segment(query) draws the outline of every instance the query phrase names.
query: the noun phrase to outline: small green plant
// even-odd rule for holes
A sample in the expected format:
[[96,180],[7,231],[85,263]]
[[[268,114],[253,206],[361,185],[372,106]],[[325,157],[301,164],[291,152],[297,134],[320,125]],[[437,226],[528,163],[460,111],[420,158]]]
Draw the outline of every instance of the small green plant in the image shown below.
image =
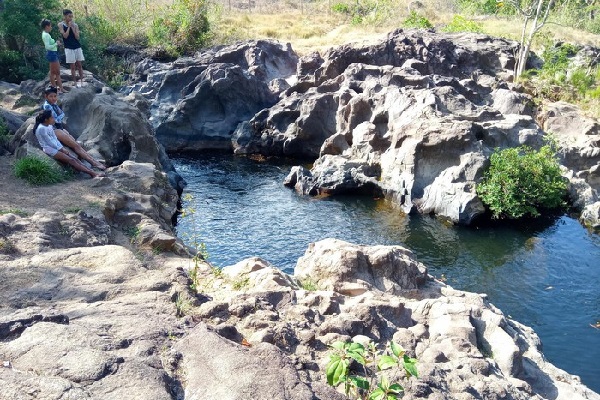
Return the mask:
[[249,284],[250,280],[248,276],[238,276],[232,283],[232,288],[235,290],[240,290],[249,286]]
[[503,218],[516,219],[526,216],[540,216],[540,209],[552,209],[564,207],[567,185],[566,179],[561,176],[561,171],[552,145],[548,144],[536,151],[529,147],[523,146],[494,151],[490,159],[490,167],[485,173],[482,182],[478,184],[476,190],[483,203],[487,205],[492,212],[494,218]]
[[466,18],[460,15],[454,15],[451,22],[443,28],[443,31],[448,32],[466,32],[483,33],[483,24],[477,22]]
[[65,171],[50,161],[33,156],[27,156],[20,159],[15,163],[14,170],[15,176],[25,180],[31,184],[39,186],[53,184],[65,181],[67,177]]
[[[373,342],[369,342],[366,347],[362,344],[355,342],[343,342],[337,341],[331,346],[334,350],[326,367],[326,375],[328,384],[335,387],[343,383],[346,395],[354,399],[367,400],[392,400],[400,398],[405,389],[398,383],[391,383],[387,377],[382,372],[394,368],[403,370],[407,378],[412,376],[419,377],[416,366],[417,360],[406,355],[406,351],[398,344],[392,341],[388,345],[384,351],[379,351]],[[356,361],[361,367],[362,375],[357,371],[351,371],[351,361]]]
[[64,212],[67,214],[77,214],[80,210],[81,212],[81,208],[76,206],[70,206],[66,208],[65,208]]
[[178,293],[175,301],[176,311],[176,316],[178,317],[182,317],[188,313],[192,307],[192,304],[188,296],[179,292],[181,293]]
[[307,291],[315,291],[319,290],[318,285],[312,279],[308,278],[307,279],[299,280],[298,281],[299,286],[303,289]]
[[[187,244],[191,246],[194,251],[194,255],[192,259],[194,264],[189,273],[190,278],[192,282],[190,286],[191,290],[197,290],[199,285],[199,266],[201,261],[207,261],[209,256],[205,243],[201,241],[200,233],[196,223],[196,209],[189,205],[193,200],[193,196],[189,194],[185,194],[182,198],[182,201],[187,205],[181,209],[181,218],[191,218],[191,232],[183,234],[183,237]],[[211,266],[213,273],[217,277],[221,275],[221,270],[217,267]]]
[[124,234],[128,237],[130,238],[130,243],[132,244],[136,243],[138,239],[141,232],[141,228],[138,226],[131,226],[133,227],[128,227],[124,229]]
[[429,20],[423,16],[412,10],[408,17],[404,20],[403,25],[404,27],[409,28],[426,29],[433,28],[433,26]]
[[17,216],[23,217],[27,217],[28,215],[28,213],[27,212],[20,209],[15,209],[17,208],[13,209],[6,209],[0,210],[0,215],[9,214],[9,213],[19,215]]
[[0,238],[0,254],[12,254],[16,252],[16,248],[12,242],[10,240],[6,239]]
[[87,206],[91,208],[96,208],[98,209],[102,207],[102,203],[99,201],[91,201],[87,203]]

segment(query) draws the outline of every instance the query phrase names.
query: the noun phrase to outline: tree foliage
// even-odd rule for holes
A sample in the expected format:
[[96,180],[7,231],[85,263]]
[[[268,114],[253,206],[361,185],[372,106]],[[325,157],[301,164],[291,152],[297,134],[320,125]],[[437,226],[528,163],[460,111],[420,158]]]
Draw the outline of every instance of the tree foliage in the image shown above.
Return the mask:
[[487,205],[493,214],[494,218],[503,218],[516,219],[527,216],[540,216],[540,209],[555,209],[565,205],[564,198],[566,194],[567,182],[561,175],[561,170],[551,145],[545,145],[538,151],[526,146],[495,151],[491,157],[489,170],[485,173],[483,181],[477,187],[477,192],[483,203]]
[[39,25],[43,18],[50,19],[55,24],[60,12],[58,0],[3,0],[0,9],[0,78],[12,82],[19,83],[22,79],[33,78],[39,78],[45,75],[47,68],[43,68],[44,72],[40,71],[45,64],[43,56],[44,50],[41,38],[41,29]]

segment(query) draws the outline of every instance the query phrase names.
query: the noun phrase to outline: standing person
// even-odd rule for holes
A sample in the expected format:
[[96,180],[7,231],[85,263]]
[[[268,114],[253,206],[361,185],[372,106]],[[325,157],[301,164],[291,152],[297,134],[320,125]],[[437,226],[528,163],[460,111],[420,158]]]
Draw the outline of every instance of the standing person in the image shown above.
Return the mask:
[[47,19],[43,19],[40,25],[43,31],[42,34],[42,38],[46,51],[46,58],[49,63],[49,75],[50,85],[57,87],[62,93],[63,89],[62,82],[60,75],[60,66],[58,54],[58,42],[51,37],[50,32],[52,29],[52,23]]
[[57,89],[53,87],[49,87],[44,91],[46,100],[42,107],[45,110],[50,111],[54,120],[53,124],[55,135],[62,145],[66,146],[73,150],[80,158],[90,163],[95,168],[102,170],[106,170],[106,166],[99,161],[95,160],[69,133],[65,128],[63,121],[65,114],[57,103],[58,98],[57,93]]
[[79,171],[87,173],[93,178],[106,176],[104,173],[98,173],[88,168],[75,157],[71,155],[56,137],[53,125],[55,121],[50,110],[44,110],[39,113],[36,118],[36,122],[34,128],[35,135],[39,142],[44,152],[49,156],[59,161],[67,164]]
[[[72,11],[68,9],[63,9],[63,21],[58,23],[59,30],[64,40],[66,62],[70,65],[73,82],[78,87],[83,86],[83,71],[81,62],[85,60],[81,47],[80,41],[80,30],[77,24],[73,20],[73,15]],[[80,83],[76,78],[76,69],[79,73]]]

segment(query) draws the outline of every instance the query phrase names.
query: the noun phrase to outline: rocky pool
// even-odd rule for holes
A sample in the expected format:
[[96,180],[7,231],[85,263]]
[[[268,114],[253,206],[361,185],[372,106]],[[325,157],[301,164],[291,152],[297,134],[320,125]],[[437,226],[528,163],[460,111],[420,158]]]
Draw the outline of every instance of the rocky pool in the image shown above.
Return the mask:
[[206,245],[212,263],[221,267],[233,264],[247,257],[258,256],[290,273],[309,243],[328,237],[333,237],[360,244],[400,244],[412,250],[420,261],[427,265],[430,273],[458,289],[488,294],[490,301],[514,319],[535,329],[543,342],[545,356],[554,364],[572,374],[579,375],[584,383],[600,393],[600,330],[589,326],[600,320],[600,236],[588,233],[576,219],[566,216],[534,224],[479,229],[449,226],[431,217],[403,216],[395,206],[387,201],[361,197],[350,197],[317,199],[299,196],[292,190],[283,186],[282,182],[289,170],[289,165],[278,163],[259,163],[246,158],[220,154],[207,154],[192,158],[172,157],[176,168],[189,184],[185,191],[194,198],[184,206],[196,209],[196,216],[181,219],[176,230],[185,241],[196,232]]

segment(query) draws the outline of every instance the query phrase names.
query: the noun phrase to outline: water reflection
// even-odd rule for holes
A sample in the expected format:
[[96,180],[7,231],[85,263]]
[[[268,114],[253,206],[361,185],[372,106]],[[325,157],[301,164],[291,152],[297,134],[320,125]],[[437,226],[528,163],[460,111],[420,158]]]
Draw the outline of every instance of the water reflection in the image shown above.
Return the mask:
[[386,201],[352,196],[318,199],[298,196],[290,189],[283,187],[282,182],[289,169],[284,163],[272,164],[254,162],[245,158],[211,154],[196,158],[175,158],[176,167],[190,185],[186,191],[192,195],[197,214],[195,219],[183,219],[177,229],[180,234],[195,230],[199,232],[209,251],[211,261],[219,266],[231,265],[247,257],[258,256],[291,273],[298,257],[302,256],[309,243],[329,237],[365,244],[400,244],[411,249],[420,261],[429,267],[430,273],[437,276],[444,274],[455,288],[487,294],[492,302],[520,322],[533,327],[542,339],[546,357],[558,366],[582,377],[583,383],[600,392],[600,331],[589,326],[600,319],[600,240],[597,235],[591,235],[574,219],[567,216],[524,224],[474,228],[452,227],[428,216],[407,218],[394,204]]

